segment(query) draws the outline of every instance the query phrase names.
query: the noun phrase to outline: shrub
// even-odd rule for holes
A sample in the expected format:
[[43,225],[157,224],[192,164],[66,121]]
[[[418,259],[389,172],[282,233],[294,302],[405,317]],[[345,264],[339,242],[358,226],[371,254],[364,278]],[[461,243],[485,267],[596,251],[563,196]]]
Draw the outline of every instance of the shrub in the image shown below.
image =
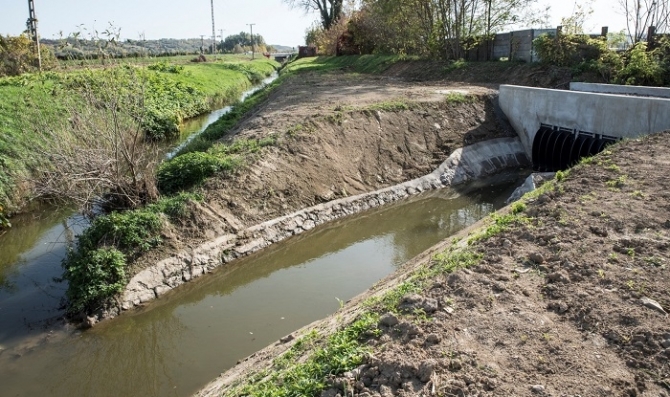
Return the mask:
[[232,169],[235,164],[235,160],[229,157],[221,158],[208,153],[196,152],[190,152],[175,158],[165,163],[159,167],[157,174],[157,178],[159,190],[164,193],[171,193],[186,189],[200,183],[209,177],[220,171]]
[[593,61],[601,61],[608,60],[613,53],[608,47],[606,38],[598,38],[594,39],[584,35],[561,35],[557,36],[543,35],[534,40],[533,45],[542,63],[558,66],[565,66],[574,67],[584,62]]
[[97,217],[79,238],[76,250],[70,250],[62,263],[64,270],[63,279],[69,282],[66,294],[69,303],[68,310],[70,314],[93,311],[102,306],[106,300],[121,291],[126,283],[127,257],[135,257],[139,253],[159,244],[161,240],[158,234],[163,224],[159,214],[144,209],[119,213],[114,213]]
[[143,209],[119,213],[117,212],[95,218],[91,225],[79,238],[79,249],[83,251],[95,250],[100,246],[114,246],[128,254],[134,254],[140,251],[146,250],[160,243],[160,239],[157,235],[162,225],[160,217],[157,213]]
[[68,312],[72,314],[84,311],[89,311],[97,309],[107,299],[121,291],[125,284],[125,255],[114,248],[102,248],[91,251],[69,251],[64,263],[65,271],[63,277],[69,284],[66,296],[69,301]]
[[633,47],[627,55],[627,61],[625,66],[618,75],[618,82],[629,85],[659,85],[663,83],[663,68],[660,63],[654,57],[655,53],[647,51],[647,43],[641,41]]
[[161,198],[158,202],[149,206],[149,210],[153,212],[157,212],[166,214],[173,220],[185,217],[188,212],[187,202],[192,201],[202,201],[202,195],[191,193],[182,192],[175,196]]
[[180,65],[171,64],[165,61],[161,61],[148,66],[148,69],[160,72],[179,74],[184,71],[184,66]]

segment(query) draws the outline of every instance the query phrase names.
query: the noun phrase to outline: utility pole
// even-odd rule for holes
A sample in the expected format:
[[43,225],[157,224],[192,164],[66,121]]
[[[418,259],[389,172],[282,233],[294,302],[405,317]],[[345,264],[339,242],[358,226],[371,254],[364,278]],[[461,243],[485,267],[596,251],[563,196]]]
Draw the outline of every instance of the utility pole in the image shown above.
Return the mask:
[[251,35],[251,39],[252,55],[252,61],[254,58],[254,43],[253,30],[253,26],[256,24],[254,23],[250,24],[246,24],[250,26]]
[[34,0],[28,0],[29,12],[29,17],[26,24],[31,37],[35,44],[38,58],[38,68],[41,73],[42,68],[42,64],[40,44],[39,39],[37,27],[37,20],[35,11]]
[[224,29],[219,29],[220,33],[221,43],[221,53],[223,54],[224,37],[223,34]]
[[201,43],[200,52],[202,56],[204,52],[204,35],[201,35]]
[[215,55],[215,60],[216,58],[215,52],[216,40],[216,36],[214,10],[214,0],[211,0],[211,9],[212,29],[212,54]]

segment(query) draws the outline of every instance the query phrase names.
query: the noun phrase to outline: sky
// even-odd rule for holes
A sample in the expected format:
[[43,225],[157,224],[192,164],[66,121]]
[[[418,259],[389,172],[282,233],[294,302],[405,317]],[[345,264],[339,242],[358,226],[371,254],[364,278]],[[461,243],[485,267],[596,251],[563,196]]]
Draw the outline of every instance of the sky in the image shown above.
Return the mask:
[[[65,36],[81,30],[80,26],[84,26],[89,32],[93,30],[103,31],[112,23],[114,27],[121,28],[121,39],[139,39],[143,32],[145,39],[174,38],[198,38],[201,34],[211,38],[211,0],[34,0],[39,23],[38,27],[41,38],[56,39],[62,31]],[[280,0],[214,0],[214,13],[217,33],[224,28],[223,37],[249,30],[248,23],[254,23],[254,34],[261,34],[267,43],[291,46],[296,46],[304,42],[305,30],[318,18],[317,13],[305,14],[302,10],[292,9]],[[625,29],[625,19],[619,11],[616,0],[593,0],[594,13],[585,26],[587,31],[599,32],[601,26],[609,26],[611,32]],[[24,31],[28,13],[27,0],[0,0],[0,34],[16,35]],[[561,18],[572,14],[575,1],[565,0],[538,0],[540,4],[551,5],[551,26],[558,26]]]

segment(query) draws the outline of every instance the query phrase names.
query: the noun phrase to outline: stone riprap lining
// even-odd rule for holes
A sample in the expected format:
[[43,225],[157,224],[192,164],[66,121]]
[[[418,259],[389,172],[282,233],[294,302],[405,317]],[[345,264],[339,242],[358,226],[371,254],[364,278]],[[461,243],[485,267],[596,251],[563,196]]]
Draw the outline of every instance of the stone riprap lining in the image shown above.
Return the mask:
[[432,173],[416,179],[372,192],[344,198],[317,205],[250,227],[236,234],[223,235],[204,244],[188,252],[183,251],[169,258],[162,260],[155,265],[140,272],[131,279],[121,296],[118,306],[102,314],[102,317],[112,317],[124,310],[128,310],[152,300],[184,283],[199,277],[221,265],[260,250],[294,235],[300,234],[322,224],[403,199],[422,192],[449,186],[453,186],[494,174],[503,170],[528,166],[530,163],[524,152],[524,148],[519,138],[501,138],[478,143],[456,150]]

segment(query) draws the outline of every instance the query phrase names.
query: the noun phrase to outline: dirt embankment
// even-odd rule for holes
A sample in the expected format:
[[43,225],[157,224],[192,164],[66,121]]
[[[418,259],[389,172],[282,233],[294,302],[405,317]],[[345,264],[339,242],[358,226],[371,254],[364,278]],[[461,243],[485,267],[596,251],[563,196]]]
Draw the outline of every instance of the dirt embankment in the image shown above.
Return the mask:
[[164,236],[165,246],[143,258],[139,261],[149,264],[173,252],[190,248],[216,236],[237,232],[248,227],[322,202],[388,187],[430,173],[456,149],[483,140],[514,135],[498,118],[494,105],[496,92],[486,87],[437,83],[410,83],[390,77],[343,74],[310,74],[292,77],[274,91],[268,101],[256,109],[231,133],[234,139],[276,137],[276,144],[265,148],[244,167],[233,175],[216,177],[208,181],[204,187],[205,200],[192,208],[190,218]]
[[[620,144],[559,177],[544,193],[525,199],[525,206],[517,205],[514,218],[503,217],[485,238],[471,242],[467,249],[480,257],[473,266],[450,273],[437,273],[418,293],[402,296],[387,315],[388,308],[367,309],[359,304],[375,291],[357,298],[340,312],[313,326],[322,336],[312,339],[313,346],[321,346],[319,339],[349,324],[364,311],[379,310],[381,318],[374,332],[367,332],[359,342],[371,349],[358,369],[319,380],[328,385],[322,396],[663,396],[670,396],[670,325],[667,312],[670,307],[670,177],[670,161],[666,155],[670,149],[670,132]],[[245,384],[264,369],[278,370],[272,360],[290,344],[278,343],[234,368],[204,390],[204,395],[235,395],[230,385]],[[435,266],[431,251],[407,264],[402,272],[374,289],[391,290],[422,266]],[[305,362],[313,351],[309,348],[291,359],[292,363]],[[450,247],[446,241],[438,250]]]

